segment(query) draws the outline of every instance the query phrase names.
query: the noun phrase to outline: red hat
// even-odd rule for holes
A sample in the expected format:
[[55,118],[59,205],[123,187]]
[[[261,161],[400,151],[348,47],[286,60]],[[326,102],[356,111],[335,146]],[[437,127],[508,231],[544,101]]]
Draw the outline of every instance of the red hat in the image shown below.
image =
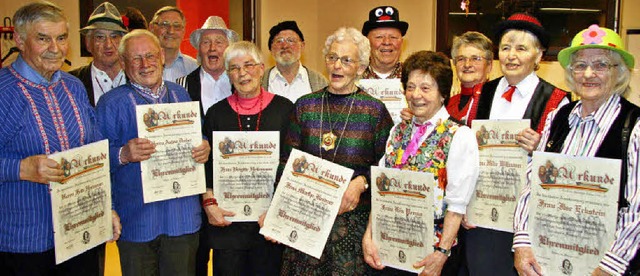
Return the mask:
[[537,37],[541,44],[545,49],[548,48],[550,38],[548,34],[538,19],[531,15],[523,13],[516,13],[512,15],[507,19],[503,21],[498,24],[494,32],[497,40],[499,44],[499,42],[506,31],[511,29],[518,30],[524,30],[530,32]]

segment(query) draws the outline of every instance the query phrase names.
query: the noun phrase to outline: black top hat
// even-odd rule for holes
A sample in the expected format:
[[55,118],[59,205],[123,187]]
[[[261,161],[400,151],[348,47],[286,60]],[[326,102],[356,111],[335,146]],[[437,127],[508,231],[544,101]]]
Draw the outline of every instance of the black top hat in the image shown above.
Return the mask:
[[549,35],[541,24],[539,20],[533,16],[528,14],[522,13],[516,13],[512,15],[507,19],[503,21],[498,24],[495,30],[495,37],[499,43],[503,35],[506,31],[510,29],[521,30],[525,30],[530,32],[536,36],[544,48],[547,49],[549,44]]
[[396,28],[400,30],[403,37],[405,35],[409,26],[407,22],[401,21],[399,19],[399,13],[397,9],[391,6],[381,6],[373,9],[369,12],[369,20],[364,23],[362,30],[363,35],[367,36],[369,32],[373,29],[377,28],[386,27]]

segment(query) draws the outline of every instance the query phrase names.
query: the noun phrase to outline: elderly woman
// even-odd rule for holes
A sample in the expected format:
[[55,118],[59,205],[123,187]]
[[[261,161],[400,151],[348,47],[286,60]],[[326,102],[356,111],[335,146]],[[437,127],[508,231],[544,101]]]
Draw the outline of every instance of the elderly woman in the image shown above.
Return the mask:
[[454,38],[451,53],[456,69],[456,73],[461,85],[460,93],[450,98],[446,108],[450,115],[454,118],[470,125],[470,119],[467,123],[467,119],[473,107],[477,107],[477,104],[484,82],[488,80],[489,74],[492,70],[493,52],[493,44],[489,38],[482,34],[474,31],[470,31]]
[[[529,153],[535,149],[539,141],[541,131],[548,113],[558,107],[568,103],[567,93],[555,87],[537,76],[535,72],[538,68],[544,52],[548,46],[549,36],[538,20],[533,16],[525,14],[514,14],[497,26],[496,37],[499,42],[499,49],[498,53],[501,70],[504,76],[484,84],[478,102],[477,112],[469,115],[469,120],[478,119],[530,119],[530,127],[521,131],[516,138],[520,146]],[[465,242],[465,253],[469,274],[474,275],[517,275],[513,265],[513,254],[511,250],[512,234],[487,228],[475,228],[464,220],[462,225],[466,228],[474,228],[467,231]]]
[[[640,232],[640,197],[638,197],[638,178],[640,174],[638,166],[640,139],[640,123],[635,121],[640,114],[640,109],[620,96],[629,89],[630,76],[634,66],[634,57],[625,50],[621,38],[612,30],[592,25],[575,36],[570,47],[563,49],[558,56],[559,63],[565,68],[565,78],[569,86],[581,99],[565,106],[549,115],[537,150],[579,156],[622,159],[621,180],[618,221],[616,225],[615,240],[592,275],[637,275],[640,271],[640,258],[637,254]],[[521,275],[541,275],[541,269],[534,257],[528,232],[530,181],[528,181],[517,206],[513,244],[515,251],[515,267]]]
[[[413,266],[424,268],[420,275],[456,275],[457,263],[455,259],[459,254],[450,255],[457,242],[456,237],[460,224],[475,187],[479,169],[479,159],[478,148],[475,137],[469,128],[452,120],[444,105],[449,98],[452,80],[452,73],[449,60],[444,54],[427,51],[420,51],[411,55],[403,64],[401,81],[405,90],[405,97],[414,116],[411,122],[403,121],[392,129],[388,140],[384,159],[379,162],[381,166],[397,168],[404,170],[432,172],[436,180],[434,188],[434,234],[438,239],[434,246],[435,251]],[[373,242],[371,224],[369,224],[362,242],[366,262],[375,269],[383,269],[376,246]],[[393,269],[387,268],[383,273],[400,274]],[[434,153],[440,151],[444,152],[445,158],[437,157]]]
[[368,65],[370,52],[369,41],[355,28],[340,28],[327,38],[323,52],[330,81],[329,86],[319,91],[303,96],[296,101],[285,146],[287,152],[294,148],[298,149],[354,170],[354,175],[343,197],[338,214],[320,260],[290,248],[285,249],[282,275],[363,275],[366,270],[360,242],[364,234],[370,209],[370,191],[368,187],[370,182],[370,166],[376,164],[384,154],[385,145],[392,123],[390,115],[382,102],[370,96],[355,85],[356,77],[363,72]]
[[[213,131],[279,131],[284,134],[288,127],[289,118],[293,105],[288,99],[268,92],[261,88],[261,82],[264,72],[264,67],[261,51],[252,43],[243,41],[231,44],[224,52],[224,64],[232,84],[235,89],[232,95],[210,107],[206,114],[204,126],[205,135],[210,136]],[[224,217],[236,215],[219,207],[211,200],[213,196],[212,163],[211,158],[207,163],[207,191],[203,196],[203,206],[209,222],[205,229],[209,237],[210,245],[214,252],[213,265],[213,275],[275,275],[279,274],[281,264],[282,246],[267,241],[259,233],[259,225],[255,222],[241,222],[231,223]]]

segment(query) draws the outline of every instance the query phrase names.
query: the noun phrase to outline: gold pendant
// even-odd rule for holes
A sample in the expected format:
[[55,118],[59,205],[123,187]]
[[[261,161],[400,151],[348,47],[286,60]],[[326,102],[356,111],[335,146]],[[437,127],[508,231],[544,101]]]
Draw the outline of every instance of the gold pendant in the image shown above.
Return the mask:
[[326,151],[330,151],[328,150],[334,149],[337,136],[332,133],[333,132],[329,132],[322,135],[322,148]]

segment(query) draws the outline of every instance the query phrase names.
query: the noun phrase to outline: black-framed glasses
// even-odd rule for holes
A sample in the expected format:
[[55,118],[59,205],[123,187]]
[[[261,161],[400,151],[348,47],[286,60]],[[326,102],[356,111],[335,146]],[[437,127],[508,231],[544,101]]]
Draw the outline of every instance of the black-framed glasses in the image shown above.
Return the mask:
[[608,71],[610,68],[618,66],[618,64],[610,64],[609,62],[603,61],[594,61],[590,63],[589,63],[582,61],[575,61],[570,65],[570,69],[575,73],[581,73],[586,72],[587,68],[591,67],[593,71],[602,73]]
[[241,66],[234,65],[230,66],[228,70],[227,71],[231,74],[239,74],[241,69],[245,71],[246,72],[253,72],[253,70],[257,67],[255,66],[261,65],[258,63],[246,63]]
[[465,64],[468,62],[467,61],[471,64],[477,65],[478,64],[482,63],[486,58],[482,56],[473,55],[469,57],[463,56],[458,56],[454,58],[454,60],[455,64],[460,65]]
[[184,29],[185,26],[180,22],[175,22],[163,21],[161,22],[156,22],[152,23],[155,24],[161,28],[167,30],[168,30],[172,27],[174,28],[172,29],[180,30]]
[[337,55],[332,53],[325,55],[325,61],[330,64],[334,64],[339,60],[340,60],[343,66],[350,66],[356,62],[356,59],[352,58],[348,56],[344,56],[340,57]]

